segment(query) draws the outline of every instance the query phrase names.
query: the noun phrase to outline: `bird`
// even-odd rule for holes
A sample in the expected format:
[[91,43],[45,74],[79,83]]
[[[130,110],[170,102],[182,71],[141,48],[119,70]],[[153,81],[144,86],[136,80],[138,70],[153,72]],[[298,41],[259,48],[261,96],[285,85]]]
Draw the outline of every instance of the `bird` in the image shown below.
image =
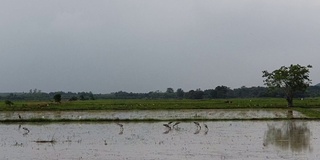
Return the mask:
[[123,128],[123,124],[117,123],[116,124],[122,128]]
[[172,126],[173,128],[179,124],[181,123],[179,122],[177,122]]
[[18,115],[19,119],[22,119],[21,115],[19,113]]
[[171,129],[171,128],[169,124],[164,124],[162,125],[168,128]]
[[171,131],[171,128],[169,124],[163,124],[163,126],[164,126],[168,129],[164,132],[162,133],[167,134]]
[[205,136],[207,134],[209,130],[207,125],[205,123],[204,125],[205,129],[205,134],[204,132]]
[[194,122],[195,125],[201,129],[201,127],[199,123],[198,122]]
[[22,128],[26,131],[27,131],[28,134],[30,131],[28,128],[24,127]]
[[206,130],[208,130],[208,127],[205,123],[204,125]]
[[116,123],[119,127],[120,125],[120,130],[119,135],[122,135],[124,130],[123,125],[124,124]]

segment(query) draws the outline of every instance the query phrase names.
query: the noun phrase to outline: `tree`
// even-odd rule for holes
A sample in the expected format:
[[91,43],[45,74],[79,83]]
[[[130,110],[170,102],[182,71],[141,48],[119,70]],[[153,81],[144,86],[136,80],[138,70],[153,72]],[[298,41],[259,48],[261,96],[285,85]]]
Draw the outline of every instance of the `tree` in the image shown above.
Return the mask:
[[166,93],[173,94],[171,93],[175,93],[174,92],[173,88],[167,88]]
[[53,98],[54,98],[55,102],[56,102],[60,103],[61,101],[61,94],[55,94]]
[[171,98],[176,98],[176,94],[174,92],[173,88],[167,88],[166,92],[163,94],[164,98],[168,99]]
[[223,86],[218,86],[215,88],[215,92],[212,93],[217,95],[213,97],[217,98],[227,98],[227,94],[230,89],[231,88],[229,88],[226,86],[225,86],[221,85]]
[[200,89],[195,90],[197,91],[191,90],[190,91],[186,93],[186,98],[191,99],[203,99],[204,92]]
[[178,90],[177,88],[176,94],[177,98],[182,99],[184,96],[184,92],[180,87]]
[[92,92],[89,92],[89,99],[91,100],[95,100],[94,96]]
[[295,93],[299,91],[303,92],[308,88],[311,83],[311,81],[309,78],[309,69],[313,67],[310,65],[306,66],[302,66],[298,64],[294,65],[292,64],[288,67],[283,66],[279,69],[275,70],[274,71],[270,73],[267,71],[263,71],[263,76],[261,77],[267,78],[264,80],[264,84],[273,89],[275,88],[279,88],[283,90],[285,94],[285,97],[287,101],[288,105],[288,107],[293,107],[293,98]]

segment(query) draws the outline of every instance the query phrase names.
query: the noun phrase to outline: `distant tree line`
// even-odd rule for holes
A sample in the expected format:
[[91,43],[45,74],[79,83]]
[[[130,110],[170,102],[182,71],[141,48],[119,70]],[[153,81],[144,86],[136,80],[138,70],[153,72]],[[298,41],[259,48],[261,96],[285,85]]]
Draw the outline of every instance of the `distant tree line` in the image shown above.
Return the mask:
[[[156,91],[151,91],[147,93],[137,93],[121,91],[105,94],[94,94],[91,92],[80,92],[76,93],[72,92],[55,92],[45,93],[40,90],[30,90],[30,92],[16,93],[0,93],[0,100],[8,100],[12,101],[23,100],[46,100],[55,101],[54,96],[60,94],[62,101],[93,100],[98,99],[216,99],[239,98],[253,98],[272,97],[281,98],[285,97],[285,93],[281,90],[270,90],[266,87],[246,87],[244,86],[240,88],[232,89],[226,86],[218,86],[213,89],[208,89],[204,90],[198,89],[186,91],[180,88],[176,90],[172,88],[168,88],[163,92],[158,90]],[[320,86],[311,86],[304,92],[298,92],[293,96],[297,98],[314,97],[320,97]]]
[[39,101],[46,100],[55,101],[57,102],[61,100],[67,101],[86,100],[95,100],[95,94],[94,94],[91,92],[80,92],[76,93],[72,92],[61,92],[63,91],[55,92],[45,93],[40,90],[34,89],[35,90],[30,90],[30,92],[8,93],[0,93],[0,100],[34,100]]

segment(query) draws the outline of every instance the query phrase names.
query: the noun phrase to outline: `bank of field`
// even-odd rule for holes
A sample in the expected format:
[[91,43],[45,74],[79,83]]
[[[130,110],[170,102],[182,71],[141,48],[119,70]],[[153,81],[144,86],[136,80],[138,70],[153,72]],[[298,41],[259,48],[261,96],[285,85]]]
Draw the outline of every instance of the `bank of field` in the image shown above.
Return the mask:
[[[281,98],[255,98],[251,99],[221,99],[199,100],[190,100],[182,99],[184,100],[172,99],[169,100],[165,99],[154,100],[144,99],[118,99],[98,100],[76,101],[64,101],[60,103],[57,103],[49,101],[13,101],[14,105],[6,105],[4,101],[0,102],[0,110],[3,111],[59,111],[82,110],[159,110],[182,109],[230,109],[253,108],[251,109],[260,108],[287,108],[285,99]],[[308,98],[303,100],[299,99],[294,99],[295,108],[320,108],[320,98]]]

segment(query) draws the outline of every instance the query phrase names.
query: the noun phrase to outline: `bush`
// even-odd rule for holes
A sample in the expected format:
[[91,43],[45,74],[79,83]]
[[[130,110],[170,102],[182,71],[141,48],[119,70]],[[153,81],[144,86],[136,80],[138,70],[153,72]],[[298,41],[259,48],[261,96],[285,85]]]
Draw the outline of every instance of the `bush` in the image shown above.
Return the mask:
[[11,106],[15,104],[13,102],[9,100],[5,100],[5,104],[9,106]]
[[53,98],[54,98],[54,101],[60,103],[61,101],[61,94],[55,94]]
[[78,99],[78,98],[74,96],[70,98],[69,101],[77,101]]

